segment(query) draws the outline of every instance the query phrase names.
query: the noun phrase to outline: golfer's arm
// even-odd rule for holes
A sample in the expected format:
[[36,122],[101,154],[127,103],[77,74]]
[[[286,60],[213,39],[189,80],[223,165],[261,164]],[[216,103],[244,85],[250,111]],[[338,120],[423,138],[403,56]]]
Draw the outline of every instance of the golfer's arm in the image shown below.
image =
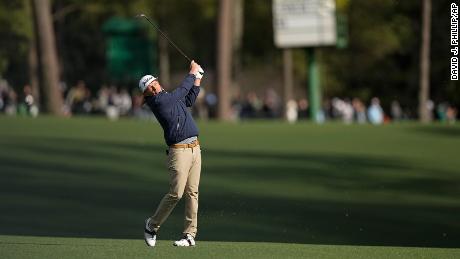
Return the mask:
[[195,80],[195,76],[190,74],[186,76],[186,77],[178,88],[175,89],[170,95],[170,100],[167,101],[170,102],[174,102],[179,100],[183,100],[188,94],[192,88]]
[[191,88],[189,92],[186,96],[185,98],[186,104],[187,107],[191,107],[195,102],[198,95],[200,91],[199,82],[197,86],[197,83],[195,79],[195,85]]

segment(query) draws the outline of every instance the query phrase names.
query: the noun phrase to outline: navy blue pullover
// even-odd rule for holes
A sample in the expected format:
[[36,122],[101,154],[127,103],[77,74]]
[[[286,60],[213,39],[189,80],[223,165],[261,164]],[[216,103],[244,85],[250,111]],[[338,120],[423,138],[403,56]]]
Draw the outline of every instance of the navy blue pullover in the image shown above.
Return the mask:
[[164,136],[167,146],[175,144],[181,141],[194,136],[198,136],[199,132],[197,127],[188,108],[194,104],[200,90],[200,87],[194,86],[195,76],[189,73],[185,78],[179,87],[170,93],[165,91],[163,91],[154,96],[146,96],[145,100],[164,130]]

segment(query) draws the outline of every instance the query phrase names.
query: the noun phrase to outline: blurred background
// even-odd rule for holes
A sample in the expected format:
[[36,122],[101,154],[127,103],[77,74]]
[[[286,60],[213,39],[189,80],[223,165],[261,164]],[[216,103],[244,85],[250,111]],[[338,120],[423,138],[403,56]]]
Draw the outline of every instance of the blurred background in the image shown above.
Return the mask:
[[[396,0],[370,1],[339,0],[335,1],[305,1],[314,10],[326,10],[332,13],[334,38],[326,44],[275,45],[274,32],[280,23],[274,16],[275,2],[269,1],[239,0],[226,2],[213,0],[167,1],[162,0],[142,1],[76,1],[66,0],[44,1],[13,0],[0,2],[1,36],[0,63],[0,112],[19,115],[49,113],[63,116],[100,115],[115,118],[126,116],[148,119],[152,115],[142,107],[142,100],[137,89],[138,79],[145,74],[157,75],[167,91],[178,86],[190,64],[144,19],[134,19],[135,15],[144,13],[162,29],[186,54],[200,63],[207,71],[200,98],[193,112],[201,119],[242,120],[256,118],[285,118],[291,121],[309,119],[320,122],[330,120],[364,123],[369,121],[375,123],[403,120],[436,120],[453,122],[457,119],[460,100],[460,91],[456,81],[450,81],[450,2],[446,0],[434,1],[403,1]],[[428,5],[428,11],[423,12],[424,5]]]

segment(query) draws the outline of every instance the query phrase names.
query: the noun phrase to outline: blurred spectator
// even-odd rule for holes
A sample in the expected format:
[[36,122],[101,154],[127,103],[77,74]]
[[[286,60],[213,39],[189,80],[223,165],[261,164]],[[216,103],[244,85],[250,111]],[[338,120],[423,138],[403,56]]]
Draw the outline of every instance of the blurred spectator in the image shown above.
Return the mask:
[[8,86],[6,81],[4,80],[0,80],[0,112],[4,112],[6,108],[8,100],[9,95],[8,90]]
[[281,105],[281,100],[279,96],[274,89],[270,88],[266,90],[264,97],[263,105],[262,110],[264,119],[265,118],[274,118],[279,117]]
[[237,91],[231,101],[231,120],[233,121],[237,121],[240,117],[242,106],[243,101],[239,91]]
[[262,102],[254,91],[250,91],[246,96],[245,100],[243,102],[242,106],[241,115],[240,113],[241,118],[255,118],[259,116],[260,111],[262,107]]
[[105,85],[103,85],[98,92],[97,96],[98,94],[97,100],[95,103],[95,108],[96,112],[105,114],[107,108],[109,104],[110,92],[109,88]]
[[132,115],[137,118],[142,118],[144,114],[142,107],[143,105],[143,96],[140,94],[134,94],[132,98]]
[[342,113],[343,101],[340,99],[336,97],[334,97],[331,102],[330,117],[333,119],[340,118],[342,117]]
[[207,120],[209,115],[208,108],[206,104],[205,98],[206,94],[206,90],[202,87],[198,95],[194,105],[193,108],[198,118],[202,120]]
[[10,88],[8,91],[8,96],[6,104],[5,113],[8,115],[16,115],[17,109],[17,95],[14,89]]
[[401,120],[403,115],[402,113],[402,109],[398,101],[394,100],[391,104],[391,116],[394,122],[395,121],[399,121]]
[[442,102],[437,105],[436,112],[438,118],[441,122],[445,122],[447,119],[447,111],[449,104],[445,102]]
[[144,98],[142,94],[138,91],[136,89],[135,93],[132,98],[132,109],[131,113],[135,118],[144,120],[151,119],[155,120],[156,119],[150,109],[144,105]]
[[119,98],[117,91],[117,89],[115,86],[111,86],[109,89],[109,95],[107,107],[105,111],[106,112],[106,116],[111,120],[116,120],[119,118],[120,114],[119,108],[116,106],[120,103]]
[[434,106],[435,108],[434,102],[432,100],[428,100],[426,103],[426,108],[428,112],[428,120],[431,121],[433,120]]
[[449,106],[447,109],[446,114],[447,123],[448,121],[450,124],[454,124],[456,121],[457,116],[458,112],[458,110],[453,106]]
[[73,115],[74,114],[83,114],[91,112],[92,106],[90,102],[91,98],[91,94],[84,81],[80,80],[81,81],[78,81],[76,86],[72,87],[69,91],[66,98],[66,104]]
[[333,108],[332,104],[332,100],[328,99],[323,100],[322,109],[324,112],[324,120],[334,119],[333,118],[333,116],[332,116],[334,108]]
[[205,102],[209,112],[209,117],[213,117],[213,118],[217,116],[217,104],[218,100],[217,95],[211,92],[208,92],[205,96]]
[[351,124],[353,121],[354,112],[353,107],[349,99],[345,99],[343,109],[343,122],[346,124]]
[[33,117],[37,117],[39,112],[33,96],[32,93],[32,89],[30,85],[25,85],[23,89],[23,97],[21,102],[18,106],[18,113],[22,115],[29,115]]
[[344,123],[349,124],[352,122],[353,118],[353,107],[348,99],[345,100],[345,101],[339,98],[333,98],[332,103],[333,111],[333,115],[332,113],[333,118],[341,118]]
[[380,105],[380,101],[378,98],[374,97],[375,98],[372,98],[370,107],[368,109],[368,118],[370,122],[371,123],[375,125],[382,124],[384,115],[382,107]]
[[352,104],[354,111],[354,116],[357,123],[362,124],[366,122],[366,108],[363,102],[358,98],[354,98],[352,102]]
[[8,115],[16,115],[17,107],[17,95],[13,88],[11,88],[6,80],[0,80],[0,110],[4,112]]
[[301,119],[307,119],[309,115],[309,111],[308,109],[309,107],[308,102],[306,98],[303,98],[298,101],[298,118]]
[[126,89],[122,89],[119,94],[119,98],[118,100],[117,107],[119,107],[120,115],[124,115],[122,116],[128,115],[132,107],[132,100],[130,95]]
[[286,117],[288,122],[290,123],[294,123],[297,121],[298,117],[298,109],[297,102],[294,100],[289,100],[286,105]]

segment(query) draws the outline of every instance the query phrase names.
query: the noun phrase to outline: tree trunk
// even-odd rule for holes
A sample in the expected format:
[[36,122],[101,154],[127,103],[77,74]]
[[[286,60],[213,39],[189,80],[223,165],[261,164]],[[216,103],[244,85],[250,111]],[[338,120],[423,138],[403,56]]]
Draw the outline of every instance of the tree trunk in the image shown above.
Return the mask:
[[35,13],[35,19],[39,44],[40,59],[43,82],[44,103],[47,111],[52,114],[57,115],[62,115],[62,107],[63,103],[62,96],[59,86],[59,71],[56,48],[54,30],[52,21],[51,8],[49,0],[33,0],[33,9]]
[[40,98],[41,94],[40,87],[40,79],[39,54],[37,50],[38,46],[37,35],[37,27],[35,22],[35,14],[32,0],[28,2],[30,8],[28,14],[31,18],[32,24],[32,29],[30,37],[28,59],[29,73],[30,83],[32,90],[32,95],[34,98],[34,102],[39,109],[41,106],[41,102]]
[[219,8],[218,39],[218,56],[217,64],[218,68],[217,70],[218,76],[217,80],[218,90],[218,117],[222,120],[229,120],[231,116],[231,103],[230,88],[231,84],[232,50],[232,24],[233,4],[232,0],[220,0]]
[[293,64],[292,49],[287,48],[283,48],[283,62],[284,84],[284,97],[283,108],[283,112],[285,119],[287,119],[286,106],[288,102],[289,101],[293,99]]
[[233,40],[232,51],[232,56],[233,64],[232,69],[234,77],[234,81],[237,82],[240,76],[242,69],[241,51],[243,34],[244,22],[244,4],[243,0],[233,0],[233,7],[232,30],[232,36]]
[[[159,77],[163,85],[167,87],[172,87],[170,84],[170,66],[169,45],[168,41],[164,37],[157,33],[158,41],[158,49],[159,73]],[[167,6],[167,1],[163,1],[157,4],[160,4],[156,10],[157,20],[160,26],[168,19]]]
[[163,37],[159,35],[158,41],[159,49],[159,69],[160,75],[159,77],[163,85],[168,86],[166,87],[171,87],[170,82],[170,66],[168,48],[168,44],[167,40]]
[[34,98],[34,102],[39,108],[40,106],[40,91],[39,84],[40,80],[39,73],[39,69],[37,47],[36,39],[35,35],[33,35],[30,44],[28,59],[30,84],[32,89],[32,95]]
[[423,0],[422,15],[422,42],[420,55],[421,59],[420,66],[420,79],[419,102],[419,117],[420,121],[426,123],[431,120],[430,111],[428,108],[429,95],[430,81],[430,49],[431,15],[431,0]]

